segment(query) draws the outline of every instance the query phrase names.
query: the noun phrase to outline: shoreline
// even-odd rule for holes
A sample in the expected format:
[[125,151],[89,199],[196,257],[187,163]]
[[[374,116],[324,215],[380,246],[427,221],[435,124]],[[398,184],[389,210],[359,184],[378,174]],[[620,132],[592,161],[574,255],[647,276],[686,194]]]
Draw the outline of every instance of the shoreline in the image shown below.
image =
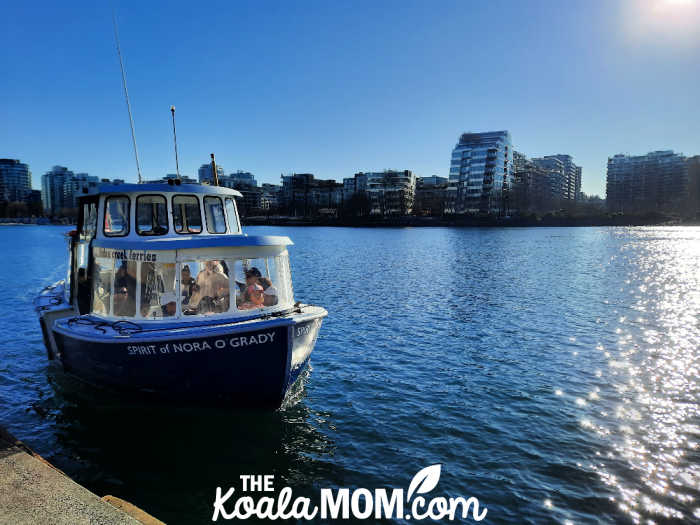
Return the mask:
[[[502,218],[498,217],[460,216],[430,217],[403,216],[391,217],[335,218],[317,217],[313,218],[277,216],[273,217],[261,217],[257,216],[240,218],[242,226],[281,226],[373,228],[434,227],[522,228],[541,227],[631,227],[654,226],[700,226],[700,219],[686,220],[674,217],[651,214],[642,216],[613,215],[609,216],[583,216],[577,217],[548,215],[543,217],[533,216]],[[75,223],[57,221],[49,222],[0,222],[0,226],[51,226],[76,227]]]
[[594,227],[675,226],[700,226],[700,220],[686,221],[668,217],[622,216],[600,217],[521,217],[507,218],[479,217],[417,217],[407,216],[405,217],[353,219],[319,218],[263,217],[250,217],[241,219],[242,226],[307,226],[369,228],[396,227],[464,227],[497,228],[558,227]]

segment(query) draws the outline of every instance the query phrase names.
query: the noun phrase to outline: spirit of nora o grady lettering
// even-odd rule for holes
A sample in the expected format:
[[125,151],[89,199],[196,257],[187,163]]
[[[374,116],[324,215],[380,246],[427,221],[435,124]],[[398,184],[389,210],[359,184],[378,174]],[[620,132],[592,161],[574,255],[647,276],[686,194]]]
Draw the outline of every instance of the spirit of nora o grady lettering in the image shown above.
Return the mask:
[[185,353],[204,351],[213,350],[211,349],[237,348],[274,342],[275,332],[268,332],[254,335],[225,338],[216,339],[212,341],[199,341],[180,343],[169,343],[161,345],[127,345],[127,351],[129,356],[141,355],[172,354],[184,352]]
[[[281,519],[311,520],[317,517],[324,519],[389,519],[393,518],[410,520],[468,519],[470,507],[474,521],[481,521],[487,516],[487,508],[480,509],[478,498],[449,497],[435,497],[428,501],[422,496],[412,497],[416,495],[428,493],[438,485],[442,465],[436,464],[422,469],[413,477],[405,497],[403,489],[391,489],[377,488],[372,491],[363,487],[351,491],[347,488],[331,489],[325,488],[320,490],[320,506],[312,503],[310,498],[298,497],[293,500],[292,489],[284,486],[276,498],[264,496],[257,500],[253,496],[245,495],[229,502],[236,490],[231,486],[224,495],[221,488],[217,486],[212,521],[216,522],[220,517],[227,520],[253,518],[274,520]],[[240,475],[243,493],[259,491],[274,492],[273,475]]]

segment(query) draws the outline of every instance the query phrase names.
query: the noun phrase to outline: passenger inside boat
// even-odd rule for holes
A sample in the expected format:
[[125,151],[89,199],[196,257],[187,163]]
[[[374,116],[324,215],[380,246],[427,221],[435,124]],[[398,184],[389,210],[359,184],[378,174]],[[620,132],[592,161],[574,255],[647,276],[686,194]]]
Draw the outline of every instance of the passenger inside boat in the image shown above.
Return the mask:
[[264,290],[260,284],[252,284],[247,287],[245,294],[245,301],[239,305],[239,310],[249,310],[264,307]]
[[132,317],[135,315],[136,303],[136,280],[132,273],[135,273],[135,263],[124,261],[115,274],[114,285],[114,315],[119,316]]
[[185,305],[189,304],[190,299],[192,295],[196,289],[196,285],[195,280],[191,276],[189,265],[185,264],[182,269],[181,274],[181,284],[182,300],[182,304]]
[[[278,293],[277,289],[269,278],[263,277],[260,271],[257,267],[252,267],[245,272],[246,278],[246,285],[249,287],[256,284],[261,286],[263,290],[264,306],[275,306],[278,302]],[[245,292],[249,292],[249,288],[247,288]]]
[[186,315],[220,313],[229,310],[229,285],[228,278],[224,272],[223,267],[219,261],[213,260],[205,261],[205,262],[195,281],[195,290],[187,304],[187,308],[183,310]]
[[221,316],[245,312],[249,315],[258,310],[293,305],[293,293],[286,254],[251,258],[239,257],[202,259],[194,258],[177,261],[165,252],[155,261],[121,260],[108,251],[107,257],[101,254],[94,258],[89,282],[92,287],[91,313],[114,318],[144,320],[171,319],[194,316]]

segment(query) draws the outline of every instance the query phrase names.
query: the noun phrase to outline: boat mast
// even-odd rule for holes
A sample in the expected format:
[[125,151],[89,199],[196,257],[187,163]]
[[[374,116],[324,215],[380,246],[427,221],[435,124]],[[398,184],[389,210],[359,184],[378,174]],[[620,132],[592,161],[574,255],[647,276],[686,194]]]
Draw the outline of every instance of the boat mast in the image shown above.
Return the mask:
[[217,186],[219,185],[214,154],[215,153],[211,153],[211,161],[213,176],[214,185]]
[[176,133],[175,118],[175,106],[171,106],[170,111],[171,109],[173,127],[174,141],[175,156],[176,164],[176,169],[177,179],[180,180],[181,178],[179,172],[178,152],[177,145]]
[[112,15],[114,32],[118,56],[120,63],[123,87],[125,95],[127,106],[130,122],[132,140],[137,168],[138,182],[141,183],[142,181],[140,166],[135,136],[134,125],[127,87],[125,70],[120,49],[116,17],[113,9]]

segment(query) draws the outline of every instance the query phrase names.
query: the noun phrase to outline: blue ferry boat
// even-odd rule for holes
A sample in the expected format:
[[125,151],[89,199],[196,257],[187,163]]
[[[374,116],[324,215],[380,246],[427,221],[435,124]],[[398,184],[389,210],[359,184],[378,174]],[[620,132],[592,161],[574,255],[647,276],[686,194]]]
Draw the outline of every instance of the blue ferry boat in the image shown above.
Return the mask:
[[69,261],[67,278],[43,290],[35,301],[48,358],[69,374],[88,383],[113,390],[172,401],[249,406],[278,407],[307,364],[327,311],[323,307],[295,303],[287,247],[294,243],[286,236],[249,236],[242,233],[235,200],[242,195],[233,189],[170,180],[167,184],[103,184],[94,192],[80,197],[78,227],[68,235]]

